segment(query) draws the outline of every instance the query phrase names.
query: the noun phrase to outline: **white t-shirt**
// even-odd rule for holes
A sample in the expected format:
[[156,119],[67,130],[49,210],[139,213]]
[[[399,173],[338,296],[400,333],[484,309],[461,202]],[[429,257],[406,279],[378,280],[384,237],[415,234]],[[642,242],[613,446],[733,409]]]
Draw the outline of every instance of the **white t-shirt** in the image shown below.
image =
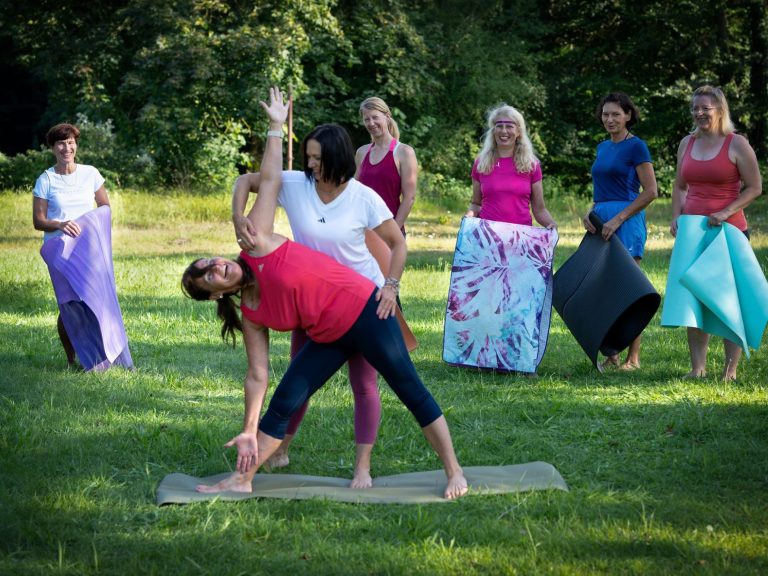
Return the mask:
[[[94,209],[95,201],[95,193],[104,183],[104,179],[96,168],[90,165],[76,164],[76,170],[70,175],[60,175],[56,173],[54,167],[49,168],[39,176],[35,184],[33,192],[34,196],[47,201],[47,218],[52,220],[61,221],[73,220]],[[44,241],[63,234],[60,230],[44,232]]]
[[383,286],[384,277],[376,261],[367,248],[365,242],[365,229],[374,229],[393,216],[380,196],[373,190],[354,179],[349,181],[344,191],[330,203],[324,204],[320,199],[315,189],[314,182],[308,179],[302,171],[283,171],[282,176],[282,186],[278,199],[278,204],[285,209],[295,241],[324,253],[370,279],[378,286]]

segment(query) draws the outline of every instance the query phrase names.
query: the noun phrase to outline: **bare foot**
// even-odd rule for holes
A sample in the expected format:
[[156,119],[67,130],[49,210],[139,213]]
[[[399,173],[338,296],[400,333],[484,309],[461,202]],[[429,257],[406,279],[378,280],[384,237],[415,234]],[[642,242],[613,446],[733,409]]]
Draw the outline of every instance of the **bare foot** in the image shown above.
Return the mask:
[[273,469],[282,468],[288,466],[290,462],[287,452],[279,451],[273,454],[265,463],[264,467],[269,470]]
[[705,378],[707,373],[703,370],[692,370],[684,376],[684,379],[696,379]]
[[350,488],[355,489],[367,489],[372,487],[372,479],[370,475],[370,471],[367,469],[356,469],[352,480],[350,484]]
[[238,473],[233,473],[232,475],[212,486],[202,484],[196,485],[196,491],[203,493],[216,493],[226,491],[241,492],[248,493],[252,492],[252,485],[245,475]]
[[638,362],[637,362],[626,361],[617,368],[621,371],[632,371],[640,368],[640,363]]
[[462,472],[450,478],[449,477],[447,486],[444,493],[444,497],[447,499],[455,499],[464,495],[468,492],[468,484]]
[[736,377],[736,371],[730,372],[725,371],[722,376],[722,380],[725,382],[735,382],[737,378]]

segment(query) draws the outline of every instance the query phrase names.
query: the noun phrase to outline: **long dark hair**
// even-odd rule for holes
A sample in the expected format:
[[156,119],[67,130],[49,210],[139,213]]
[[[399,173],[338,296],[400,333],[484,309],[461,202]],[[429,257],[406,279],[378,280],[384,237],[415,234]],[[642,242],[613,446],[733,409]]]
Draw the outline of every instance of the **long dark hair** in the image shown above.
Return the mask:
[[304,173],[310,181],[313,177],[313,172],[307,165],[307,141],[316,140],[321,146],[321,173],[323,178],[338,186],[352,178],[356,171],[355,150],[349,135],[343,127],[337,124],[323,124],[314,128],[304,139],[302,143],[302,150],[304,165]]
[[[233,348],[236,343],[236,331],[242,332],[242,323],[238,311],[241,290],[223,295],[215,300],[217,307],[217,316],[222,320],[221,337],[227,343],[231,337]],[[200,261],[205,259],[200,258],[192,262],[183,273],[181,281],[181,287],[184,294],[193,300],[202,301],[210,300],[211,292],[207,290],[200,288],[196,281],[207,273],[211,265],[203,267],[197,266]],[[247,285],[253,278],[250,268],[239,256],[236,261],[242,269],[243,275],[243,285]]]

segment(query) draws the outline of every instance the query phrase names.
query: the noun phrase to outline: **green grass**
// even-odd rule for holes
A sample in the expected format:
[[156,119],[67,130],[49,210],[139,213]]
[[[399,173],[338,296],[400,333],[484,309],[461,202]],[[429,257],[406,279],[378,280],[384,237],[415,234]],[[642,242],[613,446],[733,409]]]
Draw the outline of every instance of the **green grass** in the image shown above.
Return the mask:
[[[442,327],[451,260],[460,213],[420,205],[410,221],[409,262],[401,289],[406,313],[421,344],[412,357],[446,414],[463,465],[500,465],[542,460],[557,466],[571,490],[470,497],[441,505],[357,505],[320,501],[252,500],[240,503],[213,502],[157,508],[153,501],[158,482],[171,471],[208,475],[232,469],[233,453],[221,447],[241,426],[245,354],[221,343],[212,307],[183,299],[178,286],[181,271],[194,256],[236,252],[227,196],[148,195],[137,192],[113,193],[115,269],[120,300],[137,370],[87,374],[67,371],[55,330],[56,307],[46,268],[39,255],[40,235],[32,229],[30,196],[0,193],[0,489],[0,574],[273,574],[557,574],[662,574],[768,574],[768,359],[765,344],[741,365],[738,383],[682,380],[689,366],[684,329],[661,329],[657,317],[645,332],[640,372],[597,374],[555,313],[547,352],[536,379],[450,368],[441,361]],[[293,447],[289,472],[350,477],[354,458],[351,391],[340,374],[316,396]],[[383,384],[384,417],[374,456],[374,476],[441,468],[412,418]],[[650,238],[643,268],[662,293],[672,243],[668,233],[669,200],[658,200],[649,210]],[[583,233],[578,223],[587,201],[561,198],[549,206],[561,225],[556,265],[571,255]],[[764,270],[768,268],[768,211],[762,198],[749,209],[753,245]],[[287,364],[288,336],[273,336],[273,373],[280,375]],[[715,376],[722,370],[722,348],[713,344],[708,369]]]

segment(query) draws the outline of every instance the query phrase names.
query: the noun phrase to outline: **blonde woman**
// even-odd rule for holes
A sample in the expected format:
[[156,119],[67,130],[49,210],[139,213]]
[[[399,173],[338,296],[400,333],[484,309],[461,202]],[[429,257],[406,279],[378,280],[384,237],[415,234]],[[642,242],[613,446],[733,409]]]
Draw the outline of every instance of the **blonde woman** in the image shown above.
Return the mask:
[[531,226],[532,222],[531,213],[539,224],[549,229],[556,228],[556,223],[544,203],[541,167],[527,133],[525,121],[521,113],[513,107],[506,104],[500,104],[488,112],[488,126],[482,148],[472,167],[473,196],[465,216]]
[[[735,133],[726,99],[721,89],[706,85],[695,90],[691,99],[691,112],[694,124],[692,133],[683,138],[679,146],[677,156],[677,168],[672,198],[672,220],[670,231],[674,237],[677,233],[677,220],[680,215],[687,214],[707,216],[709,226],[720,226],[724,221],[732,224],[749,236],[748,224],[743,210],[762,193],[762,181],[755,152],[744,137]],[[698,328],[688,328],[688,341],[692,368],[687,377],[697,378],[706,376],[706,361],[709,335]],[[725,364],[722,375],[724,380],[735,380],[742,349],[735,343],[724,338]]]
[[364,125],[371,137],[372,142],[358,148],[355,157],[357,168],[355,178],[378,193],[392,213],[398,226],[405,236],[405,223],[415,202],[418,174],[417,158],[412,147],[399,141],[400,135],[398,125],[392,117],[391,110],[381,98],[369,97],[360,104],[360,114]]

